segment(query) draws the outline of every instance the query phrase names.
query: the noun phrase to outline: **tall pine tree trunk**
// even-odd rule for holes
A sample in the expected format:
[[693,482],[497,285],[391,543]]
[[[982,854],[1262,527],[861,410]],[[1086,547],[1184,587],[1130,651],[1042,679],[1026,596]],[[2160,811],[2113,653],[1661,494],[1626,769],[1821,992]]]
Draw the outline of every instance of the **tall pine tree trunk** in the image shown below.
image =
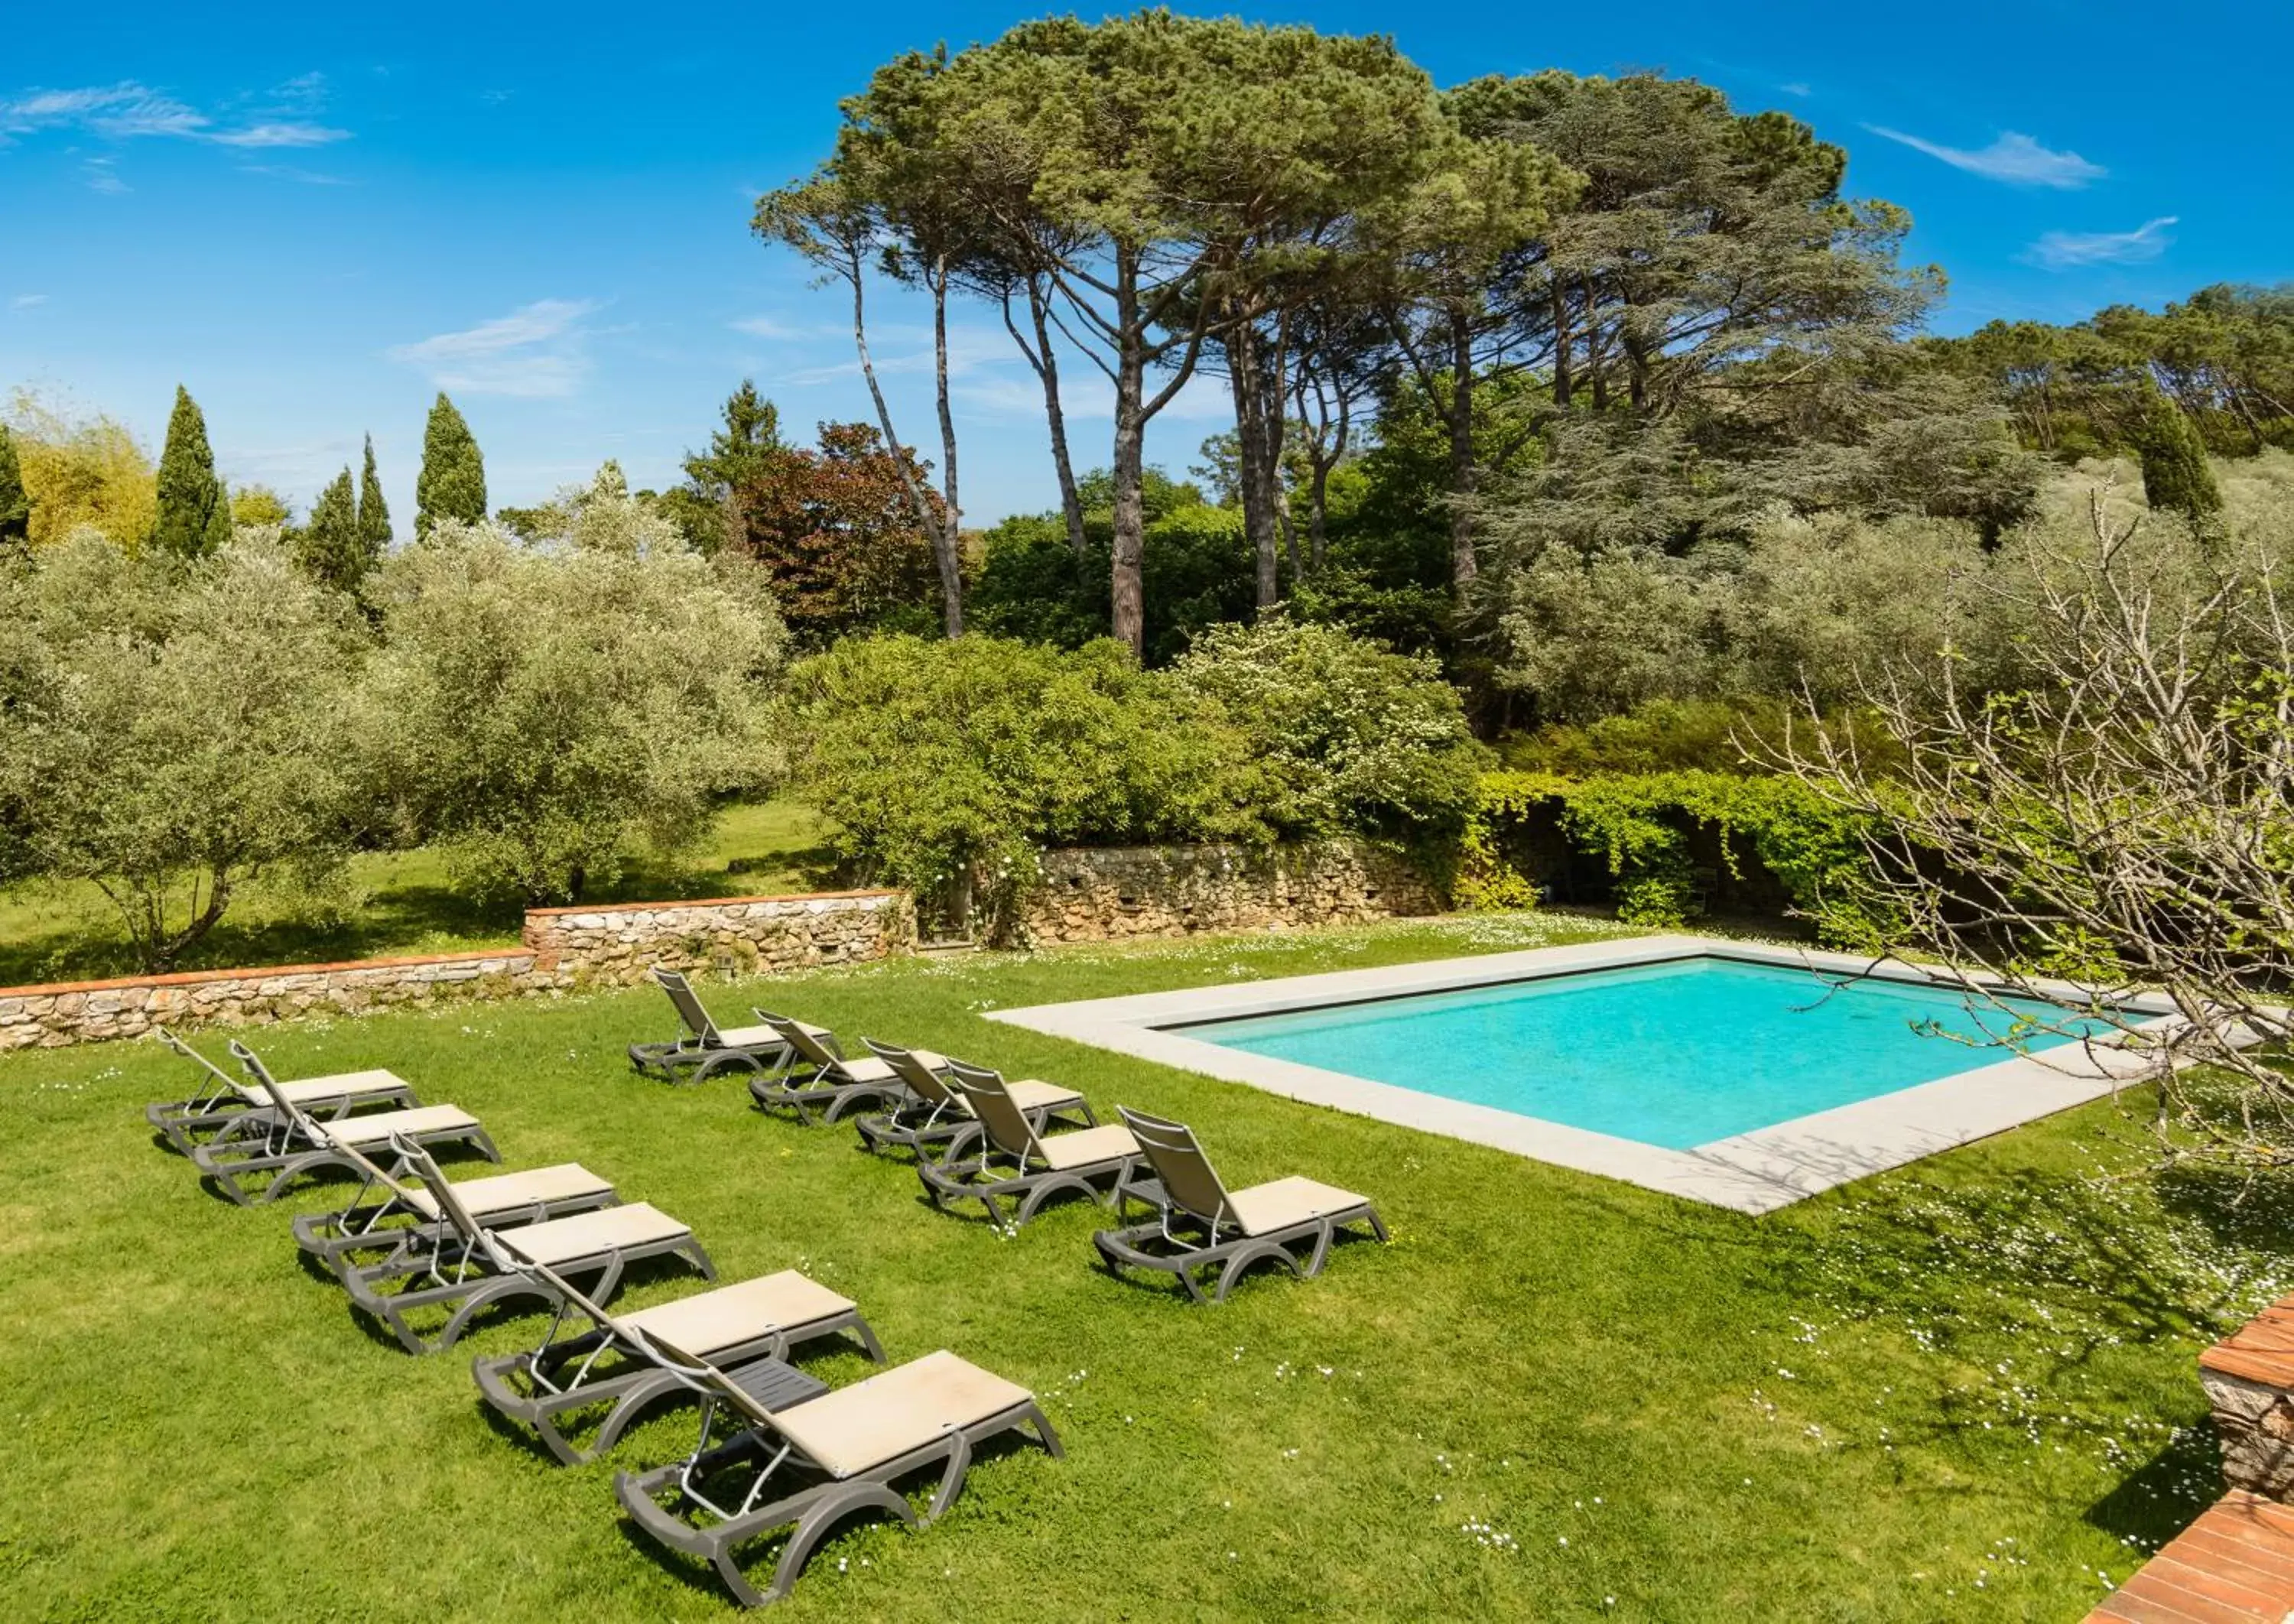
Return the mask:
[[1550,314],[1554,334],[1552,401],[1556,407],[1566,411],[1571,405],[1574,388],[1572,347],[1573,344],[1566,293],[1558,276],[1552,280],[1550,293]]
[[1138,269],[1135,254],[1123,249],[1117,257],[1114,324],[1119,337],[1112,467],[1113,531],[1110,568],[1110,635],[1143,657],[1143,436],[1145,422],[1144,377],[1147,335],[1137,296]]
[[937,407],[943,451],[943,510],[933,540],[943,597],[945,633],[950,640],[962,637],[964,629],[961,567],[961,518],[957,465],[957,444],[950,400],[947,334],[948,270],[943,260],[931,280],[934,301],[934,337]]
[[[899,474],[920,526],[931,541],[940,570],[948,637],[961,636],[960,573],[955,569],[956,541],[952,510],[945,525],[934,512],[930,491],[919,483],[897,434],[874,365],[865,330],[865,268],[856,250],[840,269],[852,289],[852,329],[857,355],[890,457]],[[940,344],[939,364],[943,406],[945,402],[945,339],[943,296],[936,323]],[[953,495],[953,472],[951,467],[950,491]]]
[[1237,486],[1241,503],[1246,537],[1251,545],[1255,564],[1255,605],[1262,613],[1280,601],[1279,532],[1269,496],[1273,483],[1266,465],[1269,439],[1265,425],[1267,392],[1262,353],[1265,337],[1254,321],[1236,321],[1224,339],[1235,415],[1238,459]]
[[1451,380],[1449,421],[1452,504],[1450,520],[1453,589],[1462,602],[1478,575],[1471,500],[1476,483],[1473,426],[1473,361],[1470,323],[1462,311],[1451,313]]
[[1080,559],[1088,551],[1083,509],[1070,457],[1048,316],[1048,300],[1040,277],[1031,274],[1028,280],[1028,295],[1032,322],[1037,339],[1036,363],[1045,393],[1050,438],[1068,539],[1073,553]]

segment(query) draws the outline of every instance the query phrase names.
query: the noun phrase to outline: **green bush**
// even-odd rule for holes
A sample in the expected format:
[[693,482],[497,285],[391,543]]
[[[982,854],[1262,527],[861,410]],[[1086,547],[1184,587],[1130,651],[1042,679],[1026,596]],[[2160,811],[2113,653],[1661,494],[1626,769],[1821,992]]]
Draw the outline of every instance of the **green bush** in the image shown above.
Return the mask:
[[792,670],[787,697],[797,748],[793,790],[837,824],[837,849],[860,879],[909,886],[923,896],[980,882],[973,902],[1000,935],[1037,877],[1037,850],[1046,845],[1265,838],[1266,826],[1237,806],[1233,792],[1246,758],[1246,741],[1216,712],[1191,707],[1166,679],[1139,670],[1121,646],[1102,638],[1074,651],[973,635],[953,642],[895,635],[848,639]]
[[1467,735],[1456,694],[1425,662],[1390,654],[1330,627],[1295,627],[1276,620],[1254,629],[1215,628],[1170,671],[1142,671],[1120,646],[1102,638],[1074,651],[974,635],[955,642],[893,636],[850,639],[793,669],[787,699],[797,750],[795,792],[837,823],[840,851],[857,875],[967,905],[1003,936],[1038,878],[1037,853],[1045,846],[1271,840],[1358,833],[1401,839],[1449,834],[1463,823],[1485,754]]
[[1249,741],[1249,802],[1257,815],[1283,833],[1313,835],[1350,832],[1420,840],[1455,832],[1474,803],[1476,779],[1492,758],[1469,735],[1459,696],[1430,657],[1397,654],[1332,625],[1295,624],[1277,615],[1249,627],[1225,625],[1208,629],[1170,670],[1180,692],[1217,705]]

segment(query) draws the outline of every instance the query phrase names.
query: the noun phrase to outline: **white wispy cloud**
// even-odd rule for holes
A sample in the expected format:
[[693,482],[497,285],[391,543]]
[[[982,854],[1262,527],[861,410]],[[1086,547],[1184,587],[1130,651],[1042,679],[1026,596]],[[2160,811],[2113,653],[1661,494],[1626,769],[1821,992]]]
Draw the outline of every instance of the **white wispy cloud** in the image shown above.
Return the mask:
[[350,131],[306,122],[269,122],[237,130],[218,132],[205,137],[219,144],[241,148],[300,148],[323,145],[350,138]]
[[268,94],[272,102],[281,108],[307,112],[315,110],[325,103],[330,93],[329,82],[323,72],[314,70],[293,77],[272,87]]
[[1812,87],[1805,82],[1793,81],[1778,85],[1777,88],[1784,93],[1805,99],[1812,94]]
[[[131,80],[110,85],[26,91],[0,101],[0,137],[20,137],[53,129],[79,130],[111,139],[178,138],[237,147],[318,146],[350,138],[350,131],[297,118],[278,118],[245,125],[229,125],[175,97]],[[289,88],[305,82],[289,80]]]
[[1978,150],[1958,149],[1884,126],[1867,124],[1862,126],[1871,133],[1905,145],[1961,170],[2009,184],[2076,190],[2104,177],[2108,171],[2073,151],[2049,150],[2029,135],[2011,131],[2003,133],[1989,146]]
[[2052,231],[2043,234],[2020,256],[2027,262],[2052,270],[2071,269],[2101,264],[2142,264],[2159,259],[2171,241],[2166,229],[2178,223],[2177,216],[2160,216],[2130,231],[2116,232],[2074,232]]
[[292,166],[259,164],[245,164],[239,166],[243,173],[285,180],[308,185],[339,186],[354,184],[347,177]]
[[388,350],[388,359],[423,369],[439,387],[469,393],[533,398],[560,397],[573,394],[590,370],[585,319],[601,307],[595,300],[544,299],[464,330],[442,334]]
[[26,293],[14,296],[10,301],[10,307],[17,311],[33,308],[48,302],[50,296],[45,293]]
[[107,194],[124,194],[133,190],[117,173],[112,161],[108,156],[85,158],[81,165],[82,179],[90,189]]
[[732,329],[756,337],[771,341],[793,341],[814,336],[809,329],[793,325],[768,315],[761,315],[733,321],[728,324]]

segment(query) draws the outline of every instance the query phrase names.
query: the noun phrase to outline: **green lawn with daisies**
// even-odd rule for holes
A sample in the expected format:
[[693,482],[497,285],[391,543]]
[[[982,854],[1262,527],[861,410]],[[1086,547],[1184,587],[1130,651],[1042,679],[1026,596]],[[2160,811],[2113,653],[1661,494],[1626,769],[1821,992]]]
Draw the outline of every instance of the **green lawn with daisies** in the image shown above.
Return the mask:
[[[985,1451],[950,1514],[921,1532],[863,1518],[822,1546],[780,1614],[792,1620],[1290,1618],[2074,1619],[2220,1490],[2193,1355],[2289,1285],[2282,1193],[2158,1170],[2143,1100],[2098,1103],[1754,1219],[989,1022],[996,1008],[1548,945],[1604,927],[1533,914],[1041,954],[919,959],[706,990],[728,1017],[759,1001],[823,1025],[1058,1082],[1192,1124],[1233,1185],[1299,1173],[1374,1197],[1394,1240],[1340,1246],[1319,1280],[1261,1271],[1216,1308],[1096,1266],[1091,1204],[1057,1205],[1014,1235],[929,1208],[911,1167],[864,1151],[852,1131],[763,1117],[735,1076],[677,1090],[631,1075],[624,1045],[674,1030],[653,989],[294,1024],[252,1035],[281,1076],[380,1067],[482,1116],[513,1168],[576,1159],[695,1227],[728,1279],[799,1267],[858,1302],[896,1361],[947,1347],[1035,1391],[1065,1441],[1063,1461],[1023,1446]],[[0,1591],[11,1619],[713,1619],[736,1612],[712,1576],[628,1529],[610,1490],[614,1472],[673,1461],[691,1447],[693,1412],[666,1410],[592,1466],[562,1469],[481,1408],[468,1363],[539,1339],[541,1318],[500,1319],[447,1354],[414,1358],[366,1329],[289,1238],[290,1212],[340,1200],[340,1183],[249,1211],[220,1201],[148,1133],[142,1105],[191,1092],[188,1067],[148,1042],[0,1058]],[[636,1270],[622,1301],[640,1305],[700,1288],[671,1264]],[[832,1384],[870,1368],[856,1352],[806,1361]]]

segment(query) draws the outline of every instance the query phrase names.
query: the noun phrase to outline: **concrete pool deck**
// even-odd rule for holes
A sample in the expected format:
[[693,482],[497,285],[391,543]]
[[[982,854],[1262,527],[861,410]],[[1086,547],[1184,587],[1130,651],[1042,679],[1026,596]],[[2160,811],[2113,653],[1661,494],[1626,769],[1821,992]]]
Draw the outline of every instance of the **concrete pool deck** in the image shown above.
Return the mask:
[[[1913,983],[1931,981],[1916,968],[1847,954],[1674,934],[1646,937],[988,1012],[988,1018],[1362,1116],[1438,1133],[1750,1214],[1765,1213],[1868,1174],[1892,1168],[2107,1095],[2147,1064],[2108,1039],[2062,1045],[2044,1060],[2018,1057],[1680,1151],[1204,1042],[1164,1027],[1700,956]],[[2135,1000],[2125,1006],[2156,1021],[2172,1018],[2164,1002]]]

